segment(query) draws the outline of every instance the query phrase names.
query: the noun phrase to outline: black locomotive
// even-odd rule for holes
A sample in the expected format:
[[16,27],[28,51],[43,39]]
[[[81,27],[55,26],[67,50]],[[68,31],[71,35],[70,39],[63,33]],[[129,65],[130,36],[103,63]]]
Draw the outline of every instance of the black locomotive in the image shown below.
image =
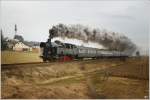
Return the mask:
[[49,61],[58,59],[65,60],[75,59],[92,58],[98,58],[96,59],[101,58],[125,58],[129,56],[126,53],[117,51],[101,50],[101,49],[85,47],[81,46],[77,46],[72,44],[66,43],[61,43],[60,41],[50,42],[52,41],[48,39],[48,41],[46,42],[41,42],[40,44],[41,52],[41,56],[39,56],[43,59],[44,63],[45,61]]

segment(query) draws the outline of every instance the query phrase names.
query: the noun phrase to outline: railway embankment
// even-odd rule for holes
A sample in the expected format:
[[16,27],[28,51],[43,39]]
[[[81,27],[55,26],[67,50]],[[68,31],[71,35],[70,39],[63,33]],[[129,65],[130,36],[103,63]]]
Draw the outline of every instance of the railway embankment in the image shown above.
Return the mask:
[[149,76],[148,67],[149,65],[148,58],[136,59],[138,58],[130,58],[125,61],[121,61],[117,59],[103,59],[95,60],[79,61],[65,62],[61,62],[30,64],[21,64],[2,66],[1,81],[2,79],[2,98],[143,98],[148,97],[148,82]]

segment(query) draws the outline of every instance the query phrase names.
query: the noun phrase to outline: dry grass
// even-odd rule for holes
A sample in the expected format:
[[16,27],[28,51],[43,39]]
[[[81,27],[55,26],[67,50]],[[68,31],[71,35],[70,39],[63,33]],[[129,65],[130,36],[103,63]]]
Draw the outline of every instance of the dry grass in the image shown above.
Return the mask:
[[[128,60],[124,62],[120,61],[117,59],[102,59],[93,61],[83,62],[82,61],[74,62],[61,63],[57,62],[55,64],[51,65],[46,64],[46,65],[34,67],[33,66],[23,67],[25,65],[21,65],[16,69],[8,69],[2,70],[2,98],[38,98],[42,99],[51,98],[70,98],[68,99],[75,98],[114,98],[112,99],[119,98],[136,98],[141,99],[146,97],[143,96],[148,96],[149,92],[148,89],[149,79],[148,62],[148,58],[140,58],[142,59],[134,58],[129,58]],[[95,93],[96,95],[92,94]]]
[[95,79],[97,80],[95,84],[94,82],[96,90],[99,95],[103,95],[105,97],[109,99],[144,99],[146,95],[148,99],[149,92],[148,88],[149,82],[148,80],[142,80],[134,79],[119,77],[108,77],[110,78],[106,81],[102,81]]
[[20,63],[33,62],[38,62],[42,61],[39,57],[39,53],[27,52],[22,52],[8,51],[2,51],[1,54],[1,63],[4,64]]
[[136,58],[132,59],[126,62],[127,63],[119,66],[108,68],[107,71],[112,75],[110,76],[124,77],[128,78],[143,79],[149,79],[149,63],[148,58],[144,58],[138,59],[139,58],[135,59]]

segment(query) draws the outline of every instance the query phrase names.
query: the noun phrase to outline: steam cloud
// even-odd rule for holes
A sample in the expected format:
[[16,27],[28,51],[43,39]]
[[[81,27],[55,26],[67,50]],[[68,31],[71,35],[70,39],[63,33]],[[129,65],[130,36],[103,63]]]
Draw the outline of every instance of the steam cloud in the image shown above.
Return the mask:
[[90,41],[92,42],[96,42],[102,45],[110,50],[115,50],[122,51],[130,53],[130,54],[134,52],[136,48],[136,45],[127,37],[121,34],[114,32],[108,32],[107,30],[93,29],[79,24],[73,25],[69,25],[59,24],[54,26],[50,29],[50,33],[53,34],[53,37],[60,37],[64,38],[64,37],[82,40],[82,41],[86,42]]

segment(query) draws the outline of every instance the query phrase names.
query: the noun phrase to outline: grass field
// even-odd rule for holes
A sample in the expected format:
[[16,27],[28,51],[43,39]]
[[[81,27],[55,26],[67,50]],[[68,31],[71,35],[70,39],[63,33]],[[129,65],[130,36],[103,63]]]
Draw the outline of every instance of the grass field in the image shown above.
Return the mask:
[[[105,98],[110,99],[149,99],[149,57],[144,57],[142,58],[129,58],[125,61],[121,61],[118,59],[102,59],[86,61],[66,62],[56,62],[52,64],[45,63],[38,65],[16,65],[17,68],[10,68],[2,69],[1,75],[2,79],[2,98],[12,99],[16,98],[27,99],[61,99],[59,98],[67,99],[90,99],[94,98],[101,99]],[[1,66],[4,67],[6,66]]]
[[27,52],[22,52],[8,51],[2,51],[1,54],[1,63],[4,64],[20,63],[33,62],[38,62],[42,61],[39,56],[39,53]]

